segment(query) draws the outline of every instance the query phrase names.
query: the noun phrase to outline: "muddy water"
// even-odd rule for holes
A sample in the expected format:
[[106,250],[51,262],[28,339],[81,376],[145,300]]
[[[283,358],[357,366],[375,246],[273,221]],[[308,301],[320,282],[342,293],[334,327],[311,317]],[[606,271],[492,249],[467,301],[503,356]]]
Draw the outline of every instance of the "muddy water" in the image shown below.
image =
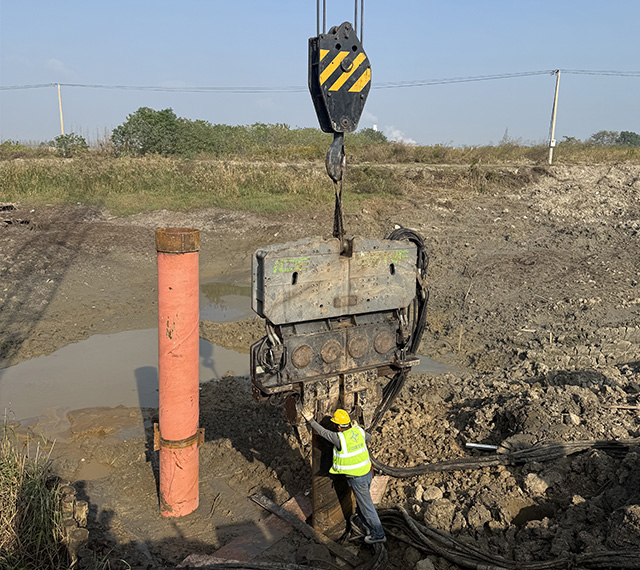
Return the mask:
[[200,319],[209,321],[220,322],[229,322],[247,319],[256,316],[251,307],[251,287],[248,285],[241,285],[234,283],[226,283],[215,281],[205,281],[200,284]]
[[[0,414],[6,412],[10,420],[21,420],[36,418],[52,427],[66,423],[66,411],[94,407],[158,407],[157,329],[145,329],[106,335],[95,335],[86,340],[66,346],[50,355],[32,359],[0,371]],[[200,306],[200,319],[221,322],[237,321],[254,316],[250,302],[251,286],[207,281],[201,283]],[[200,382],[217,379],[227,374],[244,375],[249,373],[249,355],[222,348],[200,338]],[[451,370],[447,366],[422,356],[421,363],[412,370],[418,373],[443,374]]]
[[[44,415],[58,416],[52,410],[61,409],[72,410],[86,407],[103,406],[158,407],[157,329],[144,329],[105,335],[95,335],[84,341],[66,346],[50,355],[32,359],[0,371],[0,413],[7,409],[9,418],[19,420]],[[231,371],[235,375],[246,375],[249,371],[248,356],[213,345],[200,338],[200,382],[219,378]]]
[[[157,329],[127,331],[108,335],[95,335],[84,341],[69,345],[48,356],[39,357],[0,371],[0,412],[15,421],[38,417],[46,423],[56,424],[65,421],[66,411],[93,406],[114,407],[120,405],[135,407],[158,407]],[[200,290],[200,319],[221,322],[229,322],[254,316],[250,304],[251,286],[204,280]],[[239,375],[249,374],[248,356],[212,344],[200,338],[200,382],[219,378],[229,372]]]
[[418,356],[421,363],[411,369],[413,373],[421,373],[434,374],[438,375],[456,371],[455,368],[431,359],[425,356]]

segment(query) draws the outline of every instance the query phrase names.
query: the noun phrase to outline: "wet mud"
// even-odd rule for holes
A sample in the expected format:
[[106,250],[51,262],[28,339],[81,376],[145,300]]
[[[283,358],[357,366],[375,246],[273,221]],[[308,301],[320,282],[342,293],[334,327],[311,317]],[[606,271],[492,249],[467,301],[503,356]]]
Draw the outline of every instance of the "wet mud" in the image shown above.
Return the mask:
[[[428,326],[420,352],[442,366],[413,374],[403,392],[374,433],[372,448],[381,461],[399,467],[485,453],[467,448],[466,443],[529,445],[543,441],[636,438],[640,433],[640,167],[634,165],[522,167],[491,171],[492,185],[448,185],[435,169],[418,166],[406,169],[406,192],[391,203],[372,199],[357,211],[345,211],[347,233],[381,237],[397,224],[416,229],[424,236],[430,257]],[[248,346],[263,335],[263,323],[246,313],[251,254],[261,245],[330,233],[332,212],[262,215],[214,210],[146,213],[120,220],[101,210],[84,207],[35,209],[16,203],[15,215],[31,223],[1,226],[0,397],[5,408],[3,377],[11,367],[92,337],[156,326],[154,228],[164,226],[196,227],[202,230],[201,279],[229,284],[227,291],[202,292],[212,305],[232,300],[228,308],[202,315],[201,338],[211,344],[248,356]],[[80,498],[89,501],[91,544],[98,554],[136,566],[176,565],[191,553],[210,555],[233,538],[252,531],[265,514],[246,497],[258,491],[279,502],[309,489],[309,456],[277,407],[253,402],[246,372],[221,369],[201,386],[201,424],[206,430],[201,455],[200,508],[181,520],[162,519],[157,508],[157,458],[152,449],[152,425],[158,410],[139,401],[122,407],[97,403],[83,409],[53,409],[34,418],[14,417],[18,436],[50,446],[47,431],[54,436],[53,467],[60,477],[74,481]],[[640,548],[640,449],[613,451],[591,450],[548,462],[425,475],[391,481],[381,506],[404,505],[417,519],[489,551],[523,562],[575,557],[579,553]],[[454,563],[390,539],[390,568],[459,568]],[[260,558],[292,562],[304,541],[294,533]],[[434,182],[419,193],[411,182],[417,176]]]

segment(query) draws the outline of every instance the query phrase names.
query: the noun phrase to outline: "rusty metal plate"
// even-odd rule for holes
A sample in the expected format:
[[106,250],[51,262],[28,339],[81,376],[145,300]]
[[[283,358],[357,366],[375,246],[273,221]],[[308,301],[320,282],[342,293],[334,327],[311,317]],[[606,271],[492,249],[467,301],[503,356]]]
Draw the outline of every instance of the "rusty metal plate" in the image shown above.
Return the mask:
[[346,477],[330,475],[329,470],[333,460],[333,446],[326,440],[314,432],[312,438],[312,507],[313,517],[312,521],[313,527],[333,540],[340,538],[346,530],[346,522],[354,511],[354,501]]
[[263,248],[254,254],[252,269],[252,307],[257,314],[275,324],[285,324],[404,308],[408,306],[415,296],[417,250],[413,243],[396,240],[380,240],[355,237],[352,241],[352,256],[340,255],[341,245],[339,239],[307,239]]

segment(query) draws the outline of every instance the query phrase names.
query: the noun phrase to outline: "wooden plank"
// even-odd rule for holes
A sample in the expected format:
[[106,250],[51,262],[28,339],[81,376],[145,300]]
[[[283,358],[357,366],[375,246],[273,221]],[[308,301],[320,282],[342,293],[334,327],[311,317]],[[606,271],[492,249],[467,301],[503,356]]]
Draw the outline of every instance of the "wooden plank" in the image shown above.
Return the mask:
[[[196,567],[223,562],[235,561],[240,562],[248,562],[266,550],[293,530],[291,526],[275,515],[271,514],[263,520],[257,523],[255,530],[249,534],[240,536],[223,546],[211,555],[190,555],[179,567],[185,566]],[[304,522],[311,514],[311,502],[308,497],[301,495],[290,499],[280,507]]]
[[317,531],[263,495],[255,494],[249,497],[255,502],[270,512],[280,517],[302,533],[306,537],[315,541],[325,546],[334,554],[355,567],[362,561],[348,550]]
[[376,505],[380,503],[383,497],[387,487],[389,476],[385,475],[374,475],[372,482],[370,492],[374,505]]

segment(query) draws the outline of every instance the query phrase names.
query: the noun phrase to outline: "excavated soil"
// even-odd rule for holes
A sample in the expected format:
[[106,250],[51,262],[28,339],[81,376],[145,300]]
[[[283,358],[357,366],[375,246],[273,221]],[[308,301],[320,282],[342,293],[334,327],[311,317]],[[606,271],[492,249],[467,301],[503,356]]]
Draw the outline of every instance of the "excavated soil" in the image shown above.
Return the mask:
[[[430,258],[428,326],[420,353],[451,366],[449,374],[412,374],[404,390],[375,433],[372,448],[381,461],[399,467],[484,453],[466,448],[465,443],[524,446],[544,441],[626,439],[640,436],[640,166],[631,165],[502,168],[475,173],[464,184],[441,169],[417,166],[405,168],[406,189],[393,203],[372,198],[357,211],[346,211],[347,233],[383,238],[396,224],[416,229],[424,236]],[[309,488],[309,450],[302,446],[277,407],[253,402],[247,377],[230,376],[201,385],[201,426],[207,430],[201,453],[200,508],[183,519],[163,519],[158,511],[151,427],[157,410],[134,408],[95,408],[72,411],[64,417],[14,422],[20,437],[32,437],[41,428],[56,424],[58,437],[52,454],[55,473],[74,482],[80,497],[89,501],[90,546],[113,567],[175,566],[191,553],[207,554],[252,529],[265,514],[246,498],[258,491],[280,502]],[[81,206],[37,208],[17,203],[0,211],[0,357],[3,368],[97,334],[156,326],[154,228],[165,226],[194,227],[202,230],[201,277],[249,282],[251,255],[259,246],[330,233],[332,212],[267,215],[215,210],[180,213],[160,211],[119,219],[100,209]],[[557,460],[390,480],[382,506],[404,505],[418,520],[485,549],[518,561],[544,561],[593,551],[640,548],[640,448],[614,452],[590,450]],[[237,323],[201,323],[201,335],[216,344],[242,352],[263,332],[259,319]],[[390,568],[447,569],[458,566],[390,539]],[[305,541],[294,533],[261,558],[292,562]]]

